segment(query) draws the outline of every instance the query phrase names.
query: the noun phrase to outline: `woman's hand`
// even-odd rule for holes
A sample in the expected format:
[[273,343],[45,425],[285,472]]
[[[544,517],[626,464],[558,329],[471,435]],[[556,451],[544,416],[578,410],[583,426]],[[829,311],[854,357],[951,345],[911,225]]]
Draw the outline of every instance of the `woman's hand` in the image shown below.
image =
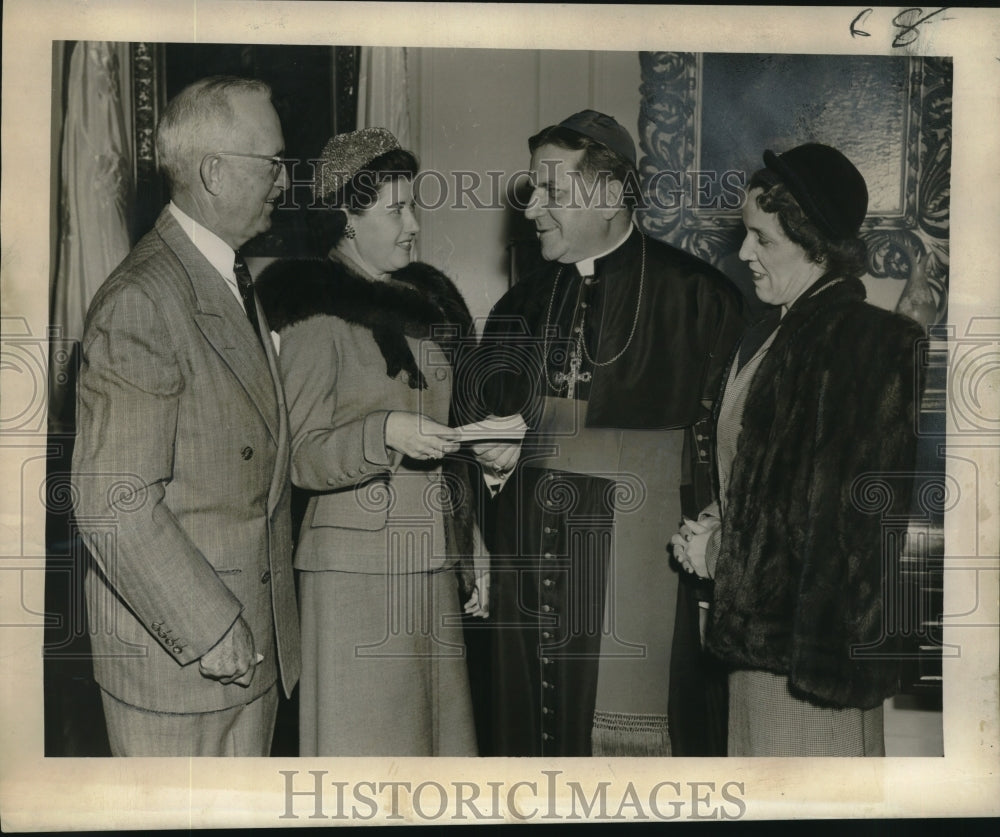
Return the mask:
[[710,578],[714,576],[714,566],[708,567],[708,544],[713,535],[721,526],[721,520],[716,517],[705,517],[696,522],[685,518],[679,532],[672,537],[670,542],[676,560],[687,573],[693,573],[702,578]]
[[469,599],[464,605],[464,612],[469,615],[485,619],[489,617],[489,588],[490,578],[489,571],[483,572]]
[[422,460],[439,459],[448,453],[456,451],[459,447],[459,443],[455,441],[452,429],[422,414],[402,411],[393,411],[388,416],[385,427],[385,445],[413,459]]

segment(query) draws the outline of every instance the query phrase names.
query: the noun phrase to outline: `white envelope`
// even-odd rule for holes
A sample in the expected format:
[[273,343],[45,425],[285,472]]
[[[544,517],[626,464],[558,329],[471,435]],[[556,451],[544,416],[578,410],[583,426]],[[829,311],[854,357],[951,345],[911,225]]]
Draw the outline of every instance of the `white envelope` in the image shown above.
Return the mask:
[[500,417],[495,417],[453,428],[454,440],[464,442],[474,442],[490,440],[505,441],[521,441],[528,427],[519,413],[510,416]]

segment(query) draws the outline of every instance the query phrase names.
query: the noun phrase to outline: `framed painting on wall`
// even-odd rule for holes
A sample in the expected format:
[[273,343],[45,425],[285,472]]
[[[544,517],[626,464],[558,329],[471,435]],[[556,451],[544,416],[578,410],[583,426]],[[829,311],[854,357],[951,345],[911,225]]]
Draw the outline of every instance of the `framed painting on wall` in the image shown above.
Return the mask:
[[639,124],[641,153],[640,172],[648,204],[640,219],[647,232],[720,265],[734,263],[742,232],[739,210],[749,174],[762,166],[761,156],[765,148],[780,152],[806,142],[821,142],[841,149],[860,169],[869,186],[870,204],[862,235],[869,247],[868,275],[874,278],[909,279],[917,257],[927,255],[926,273],[938,307],[936,321],[943,319],[947,296],[951,139],[951,59],[890,56],[803,55],[644,52],[640,54],[642,81]]

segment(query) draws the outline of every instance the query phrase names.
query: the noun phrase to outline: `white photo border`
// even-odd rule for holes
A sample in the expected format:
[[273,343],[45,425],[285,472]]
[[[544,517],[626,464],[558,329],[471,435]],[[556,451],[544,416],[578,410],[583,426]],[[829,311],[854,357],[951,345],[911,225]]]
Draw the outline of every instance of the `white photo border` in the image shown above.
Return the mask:
[[[947,573],[945,642],[961,646],[961,657],[944,663],[944,758],[828,759],[580,759],[556,761],[493,759],[246,759],[221,765],[209,759],[48,759],[43,756],[42,629],[45,542],[44,517],[36,497],[22,496],[22,485],[44,475],[45,435],[0,434],[0,539],[0,650],[5,669],[1,687],[0,809],[7,831],[349,824],[353,822],[439,824],[509,821],[561,822],[585,819],[747,819],[982,816],[1000,813],[1000,717],[998,713],[998,427],[998,376],[995,360],[975,393],[952,391],[952,398],[976,397],[987,432],[963,435],[950,425],[948,473],[961,484],[963,501],[945,520],[948,555],[962,555],[962,571]],[[225,0],[7,0],[3,17],[2,313],[4,334],[44,337],[49,323],[52,43],[67,40],[317,44],[595,50],[655,50],[942,55],[954,58],[954,87],[949,316],[955,338],[998,349],[1000,324],[1000,11],[950,8],[907,30],[896,18],[901,8],[711,7],[368,3]],[[3,369],[3,398],[32,404],[39,380]],[[607,809],[584,816],[571,784],[590,795],[607,781]],[[316,774],[319,770],[326,794],[321,822],[308,795],[290,798],[285,790],[309,791]],[[480,817],[456,801],[474,785],[480,790],[478,809],[499,815]],[[337,818],[336,782],[346,782],[345,816]],[[398,783],[424,788],[419,799]],[[659,787],[659,814],[648,803]],[[448,802],[439,815],[439,786]]]

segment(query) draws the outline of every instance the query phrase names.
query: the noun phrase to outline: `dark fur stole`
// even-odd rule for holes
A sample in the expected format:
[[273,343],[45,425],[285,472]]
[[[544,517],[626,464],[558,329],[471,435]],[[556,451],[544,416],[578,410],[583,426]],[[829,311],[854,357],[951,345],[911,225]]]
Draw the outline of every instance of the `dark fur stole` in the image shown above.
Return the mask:
[[334,316],[370,330],[385,360],[387,375],[393,378],[405,370],[410,387],[424,389],[428,386],[405,339],[431,337],[446,350],[456,350],[464,340],[472,335],[472,320],[461,294],[447,276],[428,264],[416,262],[392,274],[392,282],[373,281],[360,275],[339,259],[280,260],[264,270],[255,285],[271,329],[278,331],[317,315]]

